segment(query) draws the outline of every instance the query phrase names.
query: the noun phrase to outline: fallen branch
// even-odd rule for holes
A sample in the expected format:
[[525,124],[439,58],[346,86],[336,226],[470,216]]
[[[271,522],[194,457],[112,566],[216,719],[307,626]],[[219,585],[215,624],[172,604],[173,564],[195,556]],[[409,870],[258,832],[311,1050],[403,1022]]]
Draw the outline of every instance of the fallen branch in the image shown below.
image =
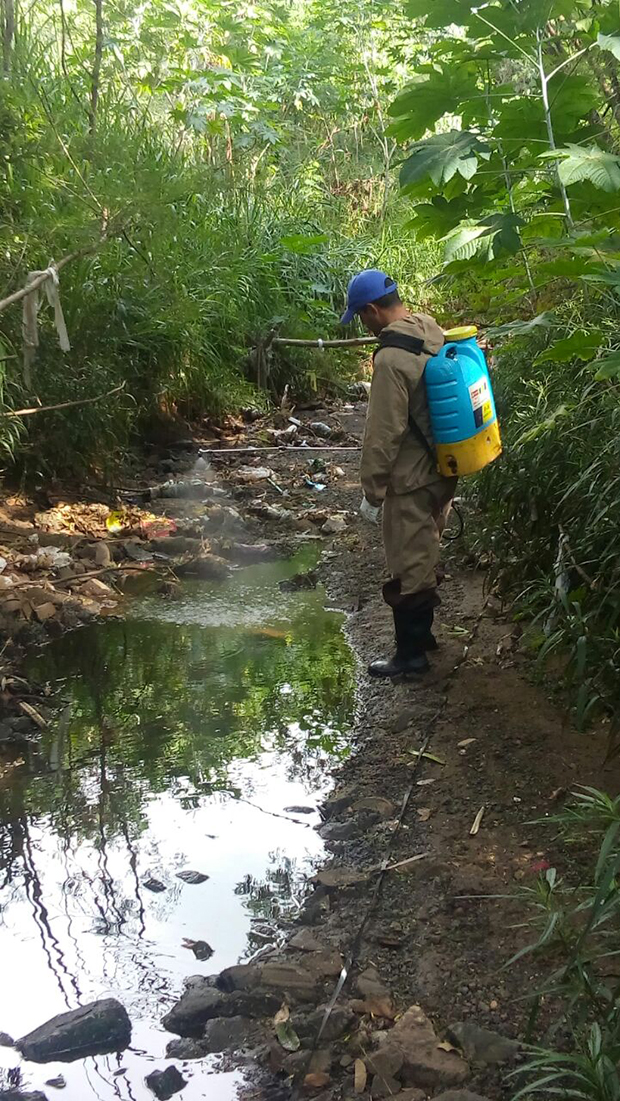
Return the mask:
[[39,406],[31,407],[0,413],[0,417],[10,418],[14,417],[30,415],[47,411],[54,411],[94,403],[111,396],[121,391],[125,388],[126,383],[124,382],[118,386],[104,393],[91,398],[80,399],[46,406]]
[[302,339],[278,337],[273,337],[270,343],[271,345],[290,346],[317,347],[315,348],[350,347],[359,346],[378,342],[378,337],[372,336],[365,336],[363,337],[336,339],[330,340],[314,339]]
[[[70,577],[59,579],[52,579],[52,584],[56,587],[63,585],[78,583],[108,573],[113,575],[120,572],[144,570],[144,565],[119,564],[117,565],[111,565],[81,574],[76,574]],[[41,579],[20,582],[12,586],[10,590],[5,591],[10,594],[16,590],[41,585]]]

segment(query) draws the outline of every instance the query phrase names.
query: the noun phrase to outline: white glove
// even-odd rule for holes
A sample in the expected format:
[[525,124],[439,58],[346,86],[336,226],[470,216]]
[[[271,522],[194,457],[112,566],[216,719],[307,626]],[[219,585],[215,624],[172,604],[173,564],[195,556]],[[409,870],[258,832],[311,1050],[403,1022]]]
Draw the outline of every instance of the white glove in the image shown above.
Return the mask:
[[361,516],[368,522],[376,525],[380,523],[381,510],[381,506],[375,507],[371,505],[364,496],[361,503],[360,510]]

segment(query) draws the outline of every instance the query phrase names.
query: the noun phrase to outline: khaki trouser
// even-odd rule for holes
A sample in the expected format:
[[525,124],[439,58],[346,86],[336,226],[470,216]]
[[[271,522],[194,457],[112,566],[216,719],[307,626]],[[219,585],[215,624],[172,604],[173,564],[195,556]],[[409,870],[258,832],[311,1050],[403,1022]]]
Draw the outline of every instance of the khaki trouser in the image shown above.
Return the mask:
[[383,537],[387,566],[392,580],[384,587],[384,595],[387,602],[392,605],[399,603],[406,597],[425,594],[425,598],[432,597],[437,585],[436,571],[439,561],[441,535],[445,527],[456,487],[456,479],[442,478],[436,482],[407,494],[386,496],[383,508]]

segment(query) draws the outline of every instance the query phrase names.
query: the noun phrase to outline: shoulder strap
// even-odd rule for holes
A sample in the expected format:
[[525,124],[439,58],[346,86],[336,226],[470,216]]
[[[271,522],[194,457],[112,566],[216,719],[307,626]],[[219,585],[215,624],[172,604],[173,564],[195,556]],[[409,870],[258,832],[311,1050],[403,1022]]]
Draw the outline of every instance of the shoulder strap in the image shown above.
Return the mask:
[[[387,347],[397,348],[418,355],[425,354],[429,356],[434,355],[425,346],[422,338],[385,329],[379,336],[379,343],[373,354],[373,362],[379,351]],[[409,418],[410,430],[418,442],[424,449],[435,465],[437,461],[436,454],[428,439],[411,414]]]
[[379,343],[373,354],[373,359],[382,348],[389,347],[396,348],[410,352],[415,355],[425,354],[430,355],[434,354],[425,348],[423,338],[401,333],[387,329],[382,331],[379,336]]

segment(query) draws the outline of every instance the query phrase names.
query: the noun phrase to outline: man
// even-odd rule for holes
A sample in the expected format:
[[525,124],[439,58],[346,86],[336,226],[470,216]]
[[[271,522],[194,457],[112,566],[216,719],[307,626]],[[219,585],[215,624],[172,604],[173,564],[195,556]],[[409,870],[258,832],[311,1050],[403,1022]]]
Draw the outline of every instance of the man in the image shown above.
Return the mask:
[[347,309],[340,322],[347,325],[357,314],[368,331],[379,337],[361,458],[362,516],[377,524],[383,511],[383,540],[390,579],[383,587],[383,597],[393,612],[397,652],[388,660],[374,660],[369,667],[370,675],[392,678],[403,675],[421,675],[430,669],[426,652],[437,647],[432,632],[434,610],[439,603],[436,572],[441,534],[456,486],[456,479],[439,475],[433,450],[429,413],[423,375],[428,356],[436,354],[444,343],[443,331],[429,315],[410,313],[400,300],[396,281],[377,269],[359,272],[349,283]]

